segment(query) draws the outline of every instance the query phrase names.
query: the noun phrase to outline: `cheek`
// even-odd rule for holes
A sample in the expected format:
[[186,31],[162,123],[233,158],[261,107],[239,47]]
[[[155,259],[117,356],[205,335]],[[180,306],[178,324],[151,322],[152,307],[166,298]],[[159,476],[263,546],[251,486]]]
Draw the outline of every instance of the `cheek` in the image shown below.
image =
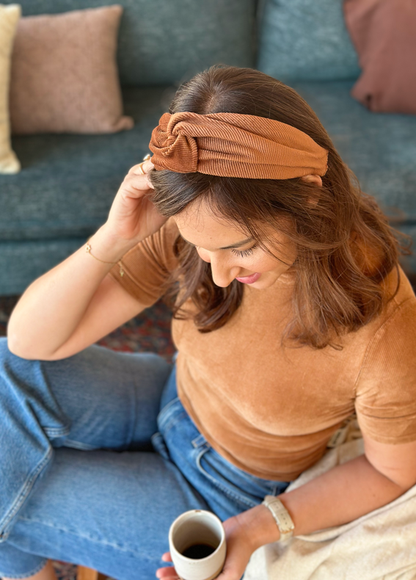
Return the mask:
[[250,268],[259,272],[266,272],[278,269],[279,268],[285,268],[285,265],[268,254],[264,254],[256,259],[254,257],[250,265]]
[[209,255],[209,253],[200,248],[196,248],[196,250],[200,258],[204,261],[208,263],[212,262],[211,261]]

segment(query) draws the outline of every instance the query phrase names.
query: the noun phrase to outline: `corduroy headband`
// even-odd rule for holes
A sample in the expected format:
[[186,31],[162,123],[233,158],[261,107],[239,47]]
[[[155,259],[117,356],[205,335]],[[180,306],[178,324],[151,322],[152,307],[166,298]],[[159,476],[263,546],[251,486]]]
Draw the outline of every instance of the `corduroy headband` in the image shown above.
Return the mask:
[[197,172],[210,175],[257,179],[287,179],[312,174],[324,175],[327,170],[328,152],[305,133],[289,125],[275,120],[249,115],[230,113],[220,113],[201,115],[189,112],[171,114],[167,113],[163,114],[157,127],[153,130],[149,147],[153,154],[151,160],[157,170],[167,169],[179,173],[190,173]]

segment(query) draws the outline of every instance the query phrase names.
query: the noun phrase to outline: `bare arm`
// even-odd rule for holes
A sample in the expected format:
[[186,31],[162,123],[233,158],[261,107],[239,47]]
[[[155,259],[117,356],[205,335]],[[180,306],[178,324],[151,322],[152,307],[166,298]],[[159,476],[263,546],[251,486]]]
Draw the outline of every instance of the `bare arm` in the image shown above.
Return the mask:
[[[30,359],[54,360],[70,356],[90,345],[140,312],[145,307],[135,300],[108,275],[112,263],[118,261],[133,246],[159,229],[166,219],[158,214],[146,195],[150,189],[151,185],[146,175],[138,174],[136,165],[130,170],[116,196],[107,221],[90,240],[93,255],[108,263],[97,261],[85,251],[85,245],[60,264],[32,283],[22,296],[11,316],[8,328],[8,341],[10,350],[20,357]],[[143,168],[148,171],[154,167],[148,160]]]
[[[296,535],[307,534],[318,530],[340,525],[354,520],[396,499],[416,483],[416,442],[394,445],[382,444],[364,437],[366,454],[334,468],[304,485],[290,492],[282,494],[280,498],[290,513],[294,522]],[[270,533],[275,535],[275,539],[265,543],[276,541],[276,529],[270,526]],[[262,510],[269,510],[261,505]]]

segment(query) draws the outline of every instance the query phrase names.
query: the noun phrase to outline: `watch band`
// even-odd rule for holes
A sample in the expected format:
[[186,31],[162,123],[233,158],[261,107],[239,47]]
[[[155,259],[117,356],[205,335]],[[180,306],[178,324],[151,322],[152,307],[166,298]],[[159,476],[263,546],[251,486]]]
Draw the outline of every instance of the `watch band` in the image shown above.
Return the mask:
[[266,496],[262,504],[268,508],[272,514],[275,520],[280,532],[280,541],[285,541],[293,536],[294,526],[293,522],[288,512],[281,501],[277,497],[273,496]]

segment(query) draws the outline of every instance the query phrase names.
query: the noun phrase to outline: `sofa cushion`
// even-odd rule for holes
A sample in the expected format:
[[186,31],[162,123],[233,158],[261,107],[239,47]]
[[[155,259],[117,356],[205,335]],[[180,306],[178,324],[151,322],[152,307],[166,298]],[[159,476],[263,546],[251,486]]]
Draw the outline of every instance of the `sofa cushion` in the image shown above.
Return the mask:
[[415,170],[416,148],[416,118],[405,115],[372,113],[352,98],[349,93],[353,84],[350,80],[337,82],[291,83],[291,86],[301,94],[317,114],[333,141],[341,156],[359,179],[362,190],[374,196],[399,230],[401,222],[406,226],[416,223],[416,174]]
[[0,241],[0,269],[1,273],[0,282],[0,296],[18,295],[22,293],[31,282],[61,262],[78,249],[85,242],[84,238],[71,238],[69,239],[43,240],[31,241]]
[[41,15],[22,18],[18,24],[12,58],[10,93],[10,120],[13,134],[56,133],[111,133],[132,127],[133,119],[123,116],[121,93],[116,62],[117,36],[122,10],[121,6],[114,5],[108,7],[73,11],[56,15]]
[[359,74],[358,58],[345,25],[342,8],[342,0],[262,0],[259,18],[259,48],[257,64],[258,69],[284,82],[299,80],[334,80],[356,78]]
[[[81,0],[19,0],[23,16],[39,14],[53,14],[72,10],[104,6],[117,3],[124,7],[119,34],[118,66],[122,85],[134,86],[163,85],[174,83],[179,83],[193,76],[199,71],[219,62],[236,66],[254,66],[254,27],[256,0]],[[7,5],[11,0],[2,0]]]
[[20,17],[20,7],[17,5],[5,6],[0,5],[0,173],[5,174],[12,174],[17,173],[20,169],[20,164],[15,154],[11,149],[10,136],[9,93],[9,88],[11,64],[11,57],[17,24]]
[[12,142],[22,164],[22,170],[18,177],[0,176],[0,189],[2,197],[2,208],[0,214],[0,240],[42,240],[75,237],[88,237],[105,221],[112,201],[124,177],[131,166],[140,162],[147,152],[152,129],[156,126],[161,115],[167,108],[175,92],[174,88],[155,87],[146,89],[133,88],[124,91],[124,111],[135,119],[135,127],[130,131],[107,135],[88,135],[50,134],[13,137]]

